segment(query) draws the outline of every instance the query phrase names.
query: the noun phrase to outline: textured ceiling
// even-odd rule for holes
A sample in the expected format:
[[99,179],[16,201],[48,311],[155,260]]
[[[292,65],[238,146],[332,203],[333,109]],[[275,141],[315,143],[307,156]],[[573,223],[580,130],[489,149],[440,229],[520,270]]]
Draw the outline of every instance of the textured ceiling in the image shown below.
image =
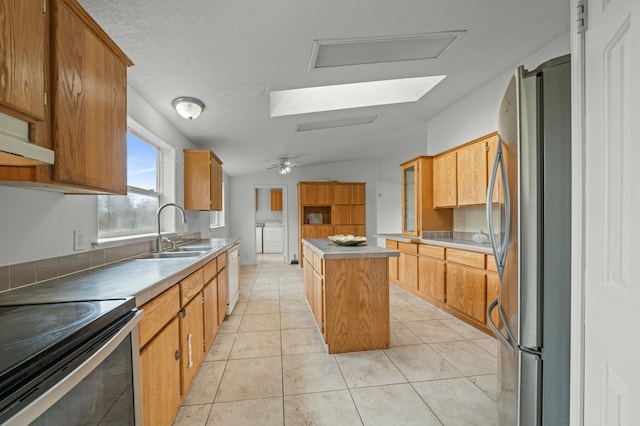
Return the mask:
[[[199,147],[213,149],[224,163],[225,172],[233,176],[264,171],[276,159],[290,156],[304,164],[319,164],[341,160],[386,157],[431,117],[569,30],[569,0],[327,0],[321,1],[299,0],[78,0],[136,64],[129,71],[129,84],[186,137]],[[418,102],[275,118],[269,118],[269,91],[295,88],[440,74],[448,74],[447,78]],[[308,70],[313,40],[415,34],[466,29],[466,34],[439,59],[349,66]],[[380,115],[372,124],[296,133],[298,123],[333,120],[366,115]],[[195,121],[184,120],[171,108],[171,100],[180,96],[194,96],[206,103],[204,114]]]

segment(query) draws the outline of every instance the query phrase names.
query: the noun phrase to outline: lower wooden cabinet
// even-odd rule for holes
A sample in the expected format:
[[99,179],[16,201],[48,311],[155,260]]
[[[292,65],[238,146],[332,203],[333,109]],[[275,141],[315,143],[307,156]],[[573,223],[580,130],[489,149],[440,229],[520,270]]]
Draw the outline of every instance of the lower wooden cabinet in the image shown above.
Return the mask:
[[144,424],[151,426],[171,424],[181,403],[180,366],[180,336],[178,319],[175,315],[172,320],[141,350],[140,354],[143,419]]
[[448,262],[446,274],[446,291],[447,305],[465,314],[482,323],[485,323],[485,315],[487,303],[486,292],[486,275],[485,271]]
[[202,293],[203,293],[203,316],[204,346],[205,350],[210,347],[219,327],[218,306],[218,281],[216,276],[204,286]]
[[401,251],[398,263],[398,281],[402,284],[414,290],[418,290],[418,257],[417,255],[402,253]]
[[325,311],[324,302],[324,278],[316,272],[314,270],[313,275],[313,313],[318,327],[320,331],[323,336],[325,335],[324,324]]
[[422,294],[426,296],[428,300],[433,300],[440,303],[445,303],[446,300],[445,295],[445,272],[446,266],[444,260],[434,258],[425,256],[419,256],[418,261],[418,291]]
[[[499,292],[499,288],[500,282],[497,273],[489,272],[487,274],[487,304],[492,303],[498,296]],[[501,327],[502,325],[497,308],[493,310],[491,317],[493,322],[496,326]]]
[[180,333],[180,344],[181,386],[181,394],[185,396],[193,380],[204,357],[203,315],[203,305],[202,294],[200,293],[181,310],[179,315]]
[[226,315],[227,305],[227,267],[218,272],[217,280],[218,298],[218,326],[220,326],[224,320]]

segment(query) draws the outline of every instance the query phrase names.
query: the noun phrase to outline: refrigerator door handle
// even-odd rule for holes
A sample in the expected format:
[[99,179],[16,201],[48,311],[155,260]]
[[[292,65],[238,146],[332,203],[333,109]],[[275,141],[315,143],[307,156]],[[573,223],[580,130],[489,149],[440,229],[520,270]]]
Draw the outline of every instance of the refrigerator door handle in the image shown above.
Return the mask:
[[[499,136],[494,162],[487,192],[486,209],[486,213],[489,230],[489,235],[496,263],[499,279],[502,280],[503,273],[506,262],[510,233],[510,198],[506,171],[502,149],[502,140]],[[494,190],[497,178],[498,167],[500,169],[503,185],[504,204],[505,214],[505,223],[504,234],[501,246],[499,248],[495,236],[495,230],[493,220],[492,205]]]
[[[508,334],[506,338],[495,324],[492,319],[491,314],[494,309],[499,306],[499,298],[497,298],[488,306],[486,314],[487,318],[487,323],[499,342],[507,349],[512,357],[516,356],[515,355],[515,350],[514,346],[510,342],[510,340],[513,341],[513,337],[510,332],[510,330],[506,327]],[[502,311],[502,309],[498,308],[501,319],[506,326],[506,323]]]

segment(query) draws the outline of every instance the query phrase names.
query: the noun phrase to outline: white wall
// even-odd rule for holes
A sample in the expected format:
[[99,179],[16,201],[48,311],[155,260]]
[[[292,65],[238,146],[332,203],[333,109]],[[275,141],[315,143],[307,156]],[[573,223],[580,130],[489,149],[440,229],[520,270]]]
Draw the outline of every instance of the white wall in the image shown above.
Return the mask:
[[[377,226],[376,233],[393,234],[398,234],[402,232],[401,184],[397,182],[391,182],[383,180],[377,180]],[[384,247],[384,239],[377,239],[377,246]],[[400,169],[397,174],[400,175]]]
[[255,213],[255,218],[256,222],[283,222],[283,211],[271,211],[271,198],[270,188],[257,188],[258,192],[258,208]]
[[[97,241],[97,203],[95,195],[65,195],[46,191],[0,186],[0,266],[45,258],[60,256],[73,253],[73,230],[83,230],[89,251],[91,242]],[[129,86],[128,91],[128,115],[139,124],[150,130],[159,138],[175,147],[175,156],[169,156],[169,160],[175,168],[175,172],[170,175],[167,189],[176,194],[165,201],[174,201],[183,204],[183,148],[195,148],[192,144],[173,127],[136,92]],[[228,236],[228,228],[209,231],[209,214],[205,212],[188,212],[185,231],[202,233],[204,237]],[[177,217],[175,212],[167,212],[167,216]],[[167,217],[162,224],[169,223],[171,218]]]

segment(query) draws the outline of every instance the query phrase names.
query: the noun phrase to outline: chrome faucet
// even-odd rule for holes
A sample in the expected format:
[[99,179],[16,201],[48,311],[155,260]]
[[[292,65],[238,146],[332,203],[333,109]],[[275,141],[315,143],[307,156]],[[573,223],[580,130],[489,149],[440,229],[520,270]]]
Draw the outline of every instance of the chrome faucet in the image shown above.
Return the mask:
[[182,223],[186,223],[186,218],[184,209],[180,206],[174,203],[166,203],[158,208],[157,213],[157,227],[156,250],[158,252],[162,252],[163,248],[162,246],[163,240],[161,233],[161,223],[160,219],[161,213],[164,208],[169,206],[173,206],[180,210],[182,215]]

